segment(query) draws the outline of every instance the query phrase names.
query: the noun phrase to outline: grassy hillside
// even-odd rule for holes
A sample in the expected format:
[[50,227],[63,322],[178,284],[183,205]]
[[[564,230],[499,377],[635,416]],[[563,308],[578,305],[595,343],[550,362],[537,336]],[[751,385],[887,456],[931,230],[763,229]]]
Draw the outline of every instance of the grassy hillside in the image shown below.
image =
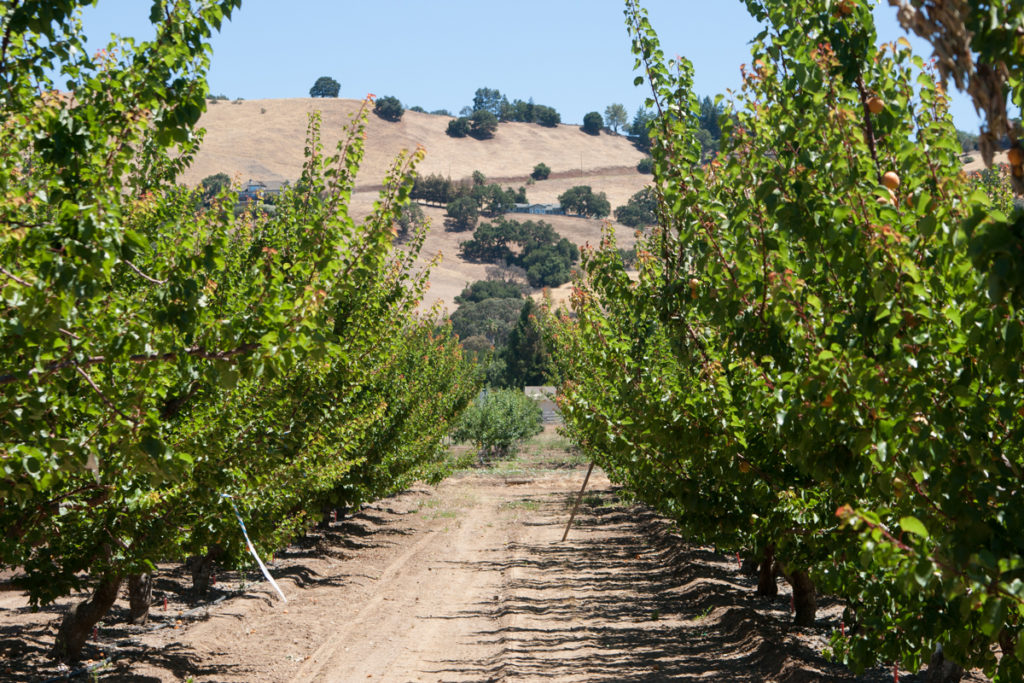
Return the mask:
[[[423,145],[428,152],[419,169],[422,174],[439,173],[454,179],[467,178],[477,169],[493,181],[515,188],[525,184],[535,164],[543,162],[552,169],[552,178],[526,186],[530,202],[556,203],[558,195],[573,186],[583,184],[606,193],[614,210],[652,180],[650,175],[639,174],[634,168],[643,155],[625,137],[606,134],[590,136],[571,124],[548,128],[534,124],[502,123],[491,140],[455,139],[445,133],[450,118],[407,111],[399,123],[386,122],[371,114],[368,129],[366,157],[359,176],[352,208],[369,213],[380,180],[399,151]],[[295,180],[301,168],[308,113],[320,110],[324,145],[332,148],[361,103],[357,100],[306,98],[212,102],[199,124],[207,130],[201,152],[181,180],[192,186],[208,175],[224,172],[240,183],[250,180]],[[441,252],[442,262],[433,272],[424,307],[438,303],[451,311],[454,297],[470,282],[486,278],[488,266],[465,262],[458,257],[459,243],[472,235],[444,231],[444,209],[423,207],[432,224],[423,254],[427,260]],[[605,221],[549,215],[541,218],[577,245],[597,244]],[[634,241],[632,229],[619,227],[621,246],[630,247]],[[569,291],[567,286],[554,293],[559,300]],[[510,214],[510,218],[526,219],[523,215]]]
[[[418,143],[426,147],[427,157],[420,171],[425,174],[438,173],[457,179],[470,176],[475,169],[488,176],[526,178],[537,162],[545,162],[555,174],[584,172],[621,167],[634,167],[642,155],[622,136],[609,135],[591,136],[582,132],[578,126],[562,125],[550,129],[535,124],[503,123],[492,140],[456,139],[444,134],[450,118],[407,111],[400,122],[390,123],[371,115],[368,131],[367,156],[359,179],[360,185],[376,184],[400,149],[414,149]],[[303,157],[303,146],[308,114],[320,110],[324,143],[332,148],[352,115],[361,104],[359,100],[302,98],[211,103],[199,124],[207,130],[203,147],[191,169],[182,177],[185,184],[194,185],[209,174],[224,172],[244,182],[250,178],[265,180],[293,180],[298,177]]]

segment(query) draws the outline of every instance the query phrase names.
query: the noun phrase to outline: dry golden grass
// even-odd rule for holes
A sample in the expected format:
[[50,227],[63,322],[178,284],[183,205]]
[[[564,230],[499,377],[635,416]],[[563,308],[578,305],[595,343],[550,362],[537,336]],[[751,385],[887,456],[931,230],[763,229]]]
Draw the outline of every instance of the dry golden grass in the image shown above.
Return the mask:
[[[475,169],[495,178],[519,178],[522,184],[537,163],[545,162],[555,174],[580,171],[581,165],[588,175],[600,169],[633,168],[643,156],[624,137],[612,135],[589,136],[577,126],[561,125],[551,129],[534,124],[501,123],[493,139],[481,141],[470,138],[454,139],[444,133],[451,118],[407,111],[399,123],[385,122],[371,113],[367,131],[367,152],[359,178],[360,185],[377,185],[400,150],[424,145],[428,154],[419,171],[424,174],[438,173],[456,179],[469,177]],[[328,149],[332,148],[361,104],[359,100],[302,98],[269,100],[221,101],[209,105],[199,124],[208,130],[200,153],[181,180],[192,186],[208,175],[224,172],[245,182],[250,178],[264,180],[296,180],[301,168],[308,115],[314,111],[321,111],[323,141]]]
[[[450,118],[407,111],[399,123],[386,122],[371,114],[367,130],[366,152],[351,205],[356,215],[370,213],[377,186],[400,151],[423,145],[428,153],[419,168],[421,174],[439,173],[454,179],[467,178],[477,169],[491,180],[515,188],[525,185],[530,202],[557,203],[557,196],[572,186],[584,184],[606,194],[614,209],[651,181],[652,176],[638,173],[634,168],[643,155],[625,137],[603,134],[591,137],[570,124],[549,128],[533,124],[501,123],[493,139],[480,141],[471,138],[453,139],[445,133]],[[225,172],[241,184],[250,179],[280,181],[297,179],[303,159],[308,114],[319,109],[322,117],[321,135],[326,149],[332,149],[362,102],[354,99],[302,99],[223,101],[211,104],[199,124],[207,130],[200,153],[181,180],[192,186],[208,175]],[[444,231],[444,209],[423,207],[432,225],[423,250],[424,263],[440,253],[443,260],[431,273],[430,288],[423,303],[424,310],[437,303],[450,312],[454,307],[454,299],[469,282],[487,278],[488,265],[464,262],[458,255],[459,244],[472,234]],[[552,224],[556,231],[579,246],[598,243],[605,221],[561,216],[508,215],[517,220],[540,219]],[[552,178],[527,185],[527,179],[534,166],[542,161],[552,169]],[[630,247],[635,241],[633,230],[618,226],[619,246]],[[554,291],[556,302],[566,298],[569,286]]]

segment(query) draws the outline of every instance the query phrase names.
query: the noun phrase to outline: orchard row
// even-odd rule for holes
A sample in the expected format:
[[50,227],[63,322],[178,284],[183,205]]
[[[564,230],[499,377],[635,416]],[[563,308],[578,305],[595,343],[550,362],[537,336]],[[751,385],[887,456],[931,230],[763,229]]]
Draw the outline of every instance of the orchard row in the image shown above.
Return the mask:
[[666,61],[645,13],[631,0],[626,13],[641,76],[653,89],[651,134],[660,227],[637,247],[639,275],[628,274],[610,234],[583,258],[584,275],[572,298],[577,317],[555,323],[552,344],[562,380],[561,408],[572,436],[618,483],[669,517],[695,540],[745,554],[760,566],[759,593],[775,595],[777,572],[792,584],[797,624],[813,624],[820,591],[844,598],[847,609],[829,647],[833,655],[859,669],[881,662],[918,668],[938,650],[955,665],[981,668],[999,680],[1020,680],[1024,673],[1024,487],[1024,376],[1024,295],[1024,221],[1009,189],[1024,175],[1017,131],[990,105],[988,140],[1010,135],[1010,168],[979,183],[964,176],[941,75],[970,86],[1002,73],[1001,91],[1021,102],[1019,52],[1003,31],[1024,21],[1008,1],[960,8],[937,26],[909,3],[900,10],[900,19],[949,53],[950,41],[971,39],[968,49],[1001,67],[964,72],[963,62],[930,64],[911,54],[907,41],[878,46],[869,2],[749,0],[746,5],[765,28],[753,43],[751,64],[723,122],[722,148],[717,160],[702,167],[691,63],[682,58]]

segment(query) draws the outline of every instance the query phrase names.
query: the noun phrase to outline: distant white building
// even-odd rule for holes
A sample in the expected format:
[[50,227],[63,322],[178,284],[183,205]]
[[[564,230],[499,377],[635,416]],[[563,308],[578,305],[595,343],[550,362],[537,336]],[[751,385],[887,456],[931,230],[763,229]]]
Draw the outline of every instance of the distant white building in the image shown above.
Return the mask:
[[535,204],[515,203],[513,211],[517,213],[524,213],[542,215],[564,215],[564,211],[559,204]]

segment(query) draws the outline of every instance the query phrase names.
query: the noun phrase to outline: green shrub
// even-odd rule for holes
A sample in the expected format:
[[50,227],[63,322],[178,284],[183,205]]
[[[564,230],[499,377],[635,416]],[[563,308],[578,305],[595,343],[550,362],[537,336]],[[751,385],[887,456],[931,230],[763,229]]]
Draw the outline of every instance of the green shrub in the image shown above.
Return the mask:
[[544,180],[549,177],[551,170],[545,163],[541,162],[536,165],[531,173],[531,177],[535,180]]
[[469,406],[460,417],[452,437],[457,443],[471,442],[477,446],[481,456],[504,457],[514,454],[519,443],[543,431],[543,415],[539,404],[519,390],[509,389],[497,389],[489,391]]
[[467,136],[470,131],[470,121],[468,117],[460,117],[449,121],[446,131],[446,134],[451,137],[461,138]]

